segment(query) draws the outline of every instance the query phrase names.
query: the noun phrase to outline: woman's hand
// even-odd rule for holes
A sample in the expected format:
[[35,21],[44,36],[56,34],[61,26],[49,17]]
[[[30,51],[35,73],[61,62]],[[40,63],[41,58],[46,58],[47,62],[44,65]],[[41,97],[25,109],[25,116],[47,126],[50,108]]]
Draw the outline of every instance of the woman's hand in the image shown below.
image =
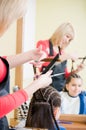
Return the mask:
[[52,70],[49,71],[45,74],[43,74],[37,77],[39,78],[36,79],[29,85],[24,89],[28,95],[29,96],[30,96],[36,91],[41,88],[44,88],[48,86],[52,83],[52,77],[51,79]]
[[47,57],[45,52],[41,50],[43,49],[39,48],[41,47],[37,48],[31,51],[31,59],[37,62],[41,60],[42,59]]
[[41,68],[41,67],[43,63],[44,62],[38,61],[30,61],[29,63],[33,65],[33,66],[37,68]]
[[62,54],[60,56],[61,61],[67,60],[70,59],[73,61],[79,60],[78,59],[79,57],[75,54],[69,54],[63,51],[62,50]]
[[74,71],[77,73],[84,69],[85,66],[84,63],[80,63],[82,64],[77,65],[77,69]]
[[40,88],[43,87],[43,88],[46,87],[52,83],[52,77],[51,79],[52,70],[49,71],[45,74],[39,75],[37,79],[39,82],[40,85],[41,83]]

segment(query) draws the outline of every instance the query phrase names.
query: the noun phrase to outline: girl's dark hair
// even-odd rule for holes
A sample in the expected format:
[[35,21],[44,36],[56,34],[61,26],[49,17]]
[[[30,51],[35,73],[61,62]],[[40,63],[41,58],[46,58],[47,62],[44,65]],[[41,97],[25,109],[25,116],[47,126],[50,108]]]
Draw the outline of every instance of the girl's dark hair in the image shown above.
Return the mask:
[[56,107],[60,107],[61,105],[61,98],[57,90],[50,86],[48,86],[50,87],[42,88],[38,90],[34,93],[29,106],[29,110],[28,113],[25,127],[38,128],[46,128],[50,130],[52,129],[55,130],[57,126],[58,130],[59,130],[59,127],[56,120],[55,119],[54,112],[54,108]]
[[64,86],[63,91],[67,92],[66,85],[66,84],[70,83],[72,78],[74,78],[81,79],[82,81],[82,79],[81,76],[75,73],[71,73],[66,80],[65,87]]

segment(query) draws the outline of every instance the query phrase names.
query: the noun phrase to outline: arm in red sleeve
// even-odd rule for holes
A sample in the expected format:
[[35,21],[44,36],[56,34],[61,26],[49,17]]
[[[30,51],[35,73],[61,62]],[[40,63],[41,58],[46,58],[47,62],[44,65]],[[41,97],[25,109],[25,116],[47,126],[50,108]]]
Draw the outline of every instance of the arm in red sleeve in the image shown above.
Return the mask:
[[0,97],[0,118],[7,114],[11,111],[19,106],[27,100],[28,100],[28,96],[26,92],[24,90],[20,90],[12,94],[6,95],[8,96]]
[[65,70],[65,77],[68,78],[70,74],[70,71],[69,73],[66,67]]
[[41,40],[37,42],[36,46],[37,48],[40,47],[47,55],[48,57],[49,51],[49,40],[43,40],[45,41]]
[[[39,46],[42,50],[43,51],[45,52],[44,58],[51,58],[49,57],[53,58],[55,56],[49,56],[50,52],[49,45],[49,40],[41,40],[37,42],[36,47],[38,48]],[[43,62],[42,66],[40,67],[40,71],[42,67],[43,66],[47,66],[50,62]]]
[[6,66],[0,58],[0,81],[1,83],[4,79],[7,73],[7,69]]

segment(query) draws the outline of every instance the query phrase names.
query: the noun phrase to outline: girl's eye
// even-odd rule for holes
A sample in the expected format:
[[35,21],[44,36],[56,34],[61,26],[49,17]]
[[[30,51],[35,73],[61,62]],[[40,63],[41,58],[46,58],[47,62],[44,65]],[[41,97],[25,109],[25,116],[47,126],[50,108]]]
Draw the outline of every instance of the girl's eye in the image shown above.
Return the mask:
[[77,86],[80,87],[81,87],[81,85]]
[[76,85],[77,84],[73,84],[71,85],[75,87]]
[[68,38],[70,38],[70,36],[68,35],[65,36]]

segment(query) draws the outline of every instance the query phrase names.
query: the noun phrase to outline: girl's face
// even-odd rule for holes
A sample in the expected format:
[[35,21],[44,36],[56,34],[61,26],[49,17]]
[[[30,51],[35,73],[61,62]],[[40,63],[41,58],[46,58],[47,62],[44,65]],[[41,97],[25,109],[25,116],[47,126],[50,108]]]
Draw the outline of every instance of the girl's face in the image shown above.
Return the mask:
[[69,44],[71,40],[72,40],[70,35],[69,34],[65,34],[61,39],[60,44],[61,49],[65,49]]
[[66,84],[66,88],[70,96],[75,96],[73,97],[77,96],[81,93],[82,89],[82,80],[79,78],[72,78],[70,82],[71,83]]

